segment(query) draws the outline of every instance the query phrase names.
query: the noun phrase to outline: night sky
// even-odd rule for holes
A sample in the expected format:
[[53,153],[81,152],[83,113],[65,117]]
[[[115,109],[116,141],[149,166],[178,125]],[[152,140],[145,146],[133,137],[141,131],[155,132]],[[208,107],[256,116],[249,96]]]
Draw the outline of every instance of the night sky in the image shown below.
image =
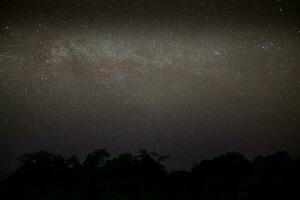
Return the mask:
[[166,163],[170,169],[179,169],[190,168],[194,162],[230,151],[238,151],[250,158],[259,154],[268,154],[280,150],[285,150],[293,156],[300,156],[300,2],[296,0],[156,0],[25,0],[19,1],[1,0],[0,7],[0,174],[12,171],[17,165],[16,158],[22,154],[43,149],[49,150],[68,156],[75,154],[82,158],[89,152],[99,148],[105,148],[115,155],[124,152],[134,153],[143,148],[172,156]]

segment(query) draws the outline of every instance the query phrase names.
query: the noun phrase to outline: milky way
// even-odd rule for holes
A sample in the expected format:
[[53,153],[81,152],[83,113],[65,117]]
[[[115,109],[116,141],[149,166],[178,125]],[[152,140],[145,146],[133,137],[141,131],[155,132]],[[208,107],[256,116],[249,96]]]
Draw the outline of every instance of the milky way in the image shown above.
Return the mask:
[[0,124],[0,143],[1,169],[6,172],[15,167],[15,158],[21,154],[41,149],[51,150],[66,155],[76,154],[82,157],[89,151],[99,148],[106,148],[115,154],[126,151],[135,152],[139,149],[144,148],[171,155],[168,165],[172,168],[181,168],[190,167],[193,162],[227,151],[239,151],[250,157],[279,150],[286,150],[294,156],[299,155],[300,129],[299,125],[300,79],[299,63],[300,47],[299,4],[295,1],[229,1],[225,3],[221,1],[148,1],[77,1],[24,1],[20,2],[8,1],[1,2],[0,47]]

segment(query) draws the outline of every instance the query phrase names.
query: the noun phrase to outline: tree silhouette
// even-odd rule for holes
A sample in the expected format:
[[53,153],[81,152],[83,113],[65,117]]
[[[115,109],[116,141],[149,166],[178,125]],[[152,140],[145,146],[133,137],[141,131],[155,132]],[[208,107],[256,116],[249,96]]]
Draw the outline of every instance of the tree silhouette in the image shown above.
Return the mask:
[[195,164],[191,171],[174,171],[168,172],[162,162],[169,156],[162,156],[155,152],[149,152],[143,149],[136,155],[125,153],[113,157],[104,149],[99,149],[87,155],[83,163],[75,156],[66,159],[59,155],[45,151],[41,151],[23,155],[19,160],[20,164],[17,170],[5,178],[1,183],[0,191],[2,199],[15,199],[36,200],[40,199],[59,200],[90,200],[99,199],[128,200],[143,199],[148,200],[173,199],[177,200],[216,199],[220,200],[269,199],[299,199],[300,173],[300,158],[292,159],[285,151],[266,156],[258,156],[251,162],[241,154],[236,152],[225,153],[210,160],[204,160]]

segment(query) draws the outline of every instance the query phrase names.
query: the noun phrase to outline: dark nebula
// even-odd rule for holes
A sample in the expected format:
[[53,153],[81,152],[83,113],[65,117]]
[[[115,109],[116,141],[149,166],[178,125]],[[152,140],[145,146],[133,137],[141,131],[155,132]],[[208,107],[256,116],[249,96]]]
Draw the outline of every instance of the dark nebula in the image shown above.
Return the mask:
[[190,168],[192,163],[227,151],[238,151],[250,158],[259,154],[263,155],[284,149],[293,156],[300,156],[300,9],[299,0],[186,0],[105,0],[101,1],[91,0],[25,0],[21,1],[1,0],[0,5],[0,174],[12,171],[16,166],[16,158],[22,154],[42,149],[49,150],[69,156],[74,154],[82,157],[96,148],[105,148],[115,154],[122,152],[136,152],[142,148],[157,151],[171,156],[167,164],[170,169]]

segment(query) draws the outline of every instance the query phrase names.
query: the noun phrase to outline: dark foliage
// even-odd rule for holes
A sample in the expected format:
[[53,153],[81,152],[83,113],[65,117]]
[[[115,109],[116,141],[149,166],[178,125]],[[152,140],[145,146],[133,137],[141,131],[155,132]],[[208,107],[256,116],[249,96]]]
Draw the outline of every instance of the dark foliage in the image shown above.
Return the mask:
[[292,160],[286,152],[280,152],[267,156],[258,156],[251,162],[239,153],[232,152],[195,164],[191,171],[176,171],[168,172],[161,162],[167,158],[156,153],[143,150],[137,155],[123,154],[113,158],[104,148],[88,154],[85,160],[82,164],[76,156],[66,159],[62,156],[44,151],[24,155],[19,159],[21,164],[15,172],[5,178],[1,183],[1,192],[3,199],[44,200],[91,200],[97,199],[112,200],[151,200],[167,199],[178,200],[203,199],[221,200],[274,199],[299,199],[300,177],[300,158]]

